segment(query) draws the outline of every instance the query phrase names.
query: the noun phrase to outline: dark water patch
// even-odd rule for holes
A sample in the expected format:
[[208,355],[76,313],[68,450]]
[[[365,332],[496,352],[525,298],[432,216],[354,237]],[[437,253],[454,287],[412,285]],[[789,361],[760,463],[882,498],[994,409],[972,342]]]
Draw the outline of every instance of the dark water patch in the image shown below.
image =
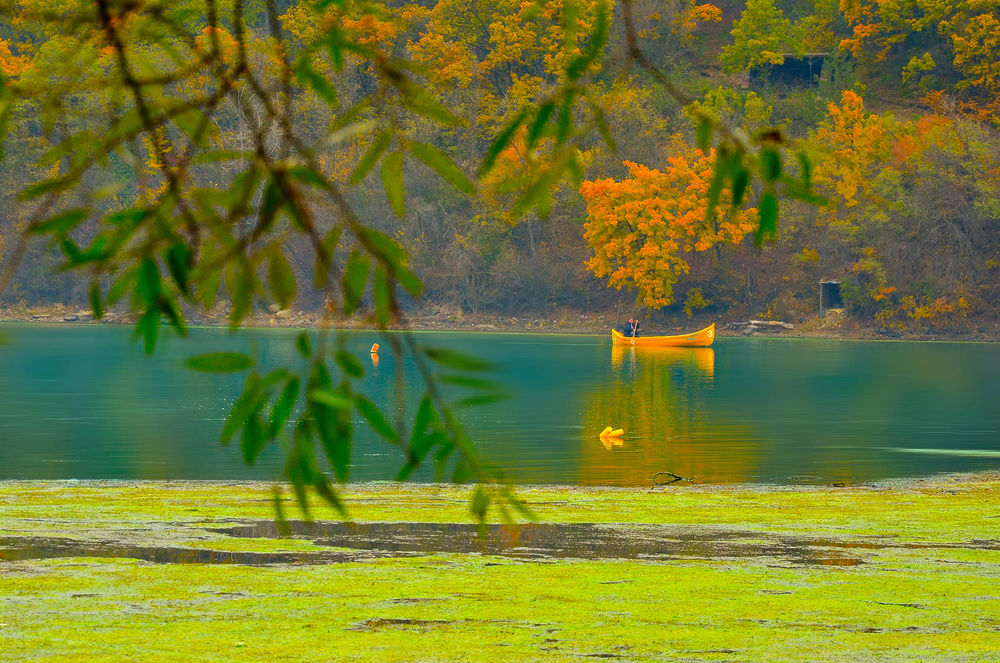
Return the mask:
[[867,541],[850,541],[816,540],[812,544],[829,548],[879,550],[892,548],[913,550],[936,549],[992,550],[1000,550],[1000,540],[973,539],[967,542],[940,542],[926,543],[881,541],[877,542]]
[[402,618],[370,618],[357,623],[348,630],[359,631],[377,631],[389,629],[412,629],[425,632],[432,628],[447,625],[457,624],[461,620],[433,620]]
[[257,565],[294,564],[324,564],[366,561],[379,557],[391,556],[386,553],[371,552],[365,553],[335,551],[289,552],[225,551],[171,546],[152,546],[106,541],[85,541],[53,537],[0,537],[0,561],[15,561],[79,557],[136,559],[155,563],[176,564],[234,564]]
[[[1000,550],[1000,540],[979,540],[962,543],[913,543],[890,541],[840,541],[779,535],[771,533],[686,526],[540,523],[510,526],[489,525],[483,538],[476,525],[463,523],[355,523],[290,521],[291,536],[310,541],[325,549],[312,551],[226,551],[170,545],[149,545],[131,541],[87,540],[53,537],[0,537],[0,562],[56,558],[127,558],[167,564],[238,564],[251,565],[326,564],[370,561],[381,558],[411,557],[439,553],[483,554],[542,563],[565,559],[624,559],[654,561],[686,560],[735,560],[758,559],[795,566],[846,567],[862,565],[873,552],[885,549],[945,549]],[[269,521],[240,521],[230,526],[206,528],[211,532],[239,538],[282,538],[276,524]]]
[[[292,537],[310,539],[317,545],[394,555],[428,553],[478,553],[541,561],[557,559],[638,559],[642,560],[780,558],[798,565],[829,565],[850,566],[862,563],[860,557],[803,540],[754,532],[655,525],[628,525],[543,523],[510,526],[488,525],[486,538],[479,536],[477,525],[461,523],[349,523],[292,521],[288,523]],[[280,536],[277,525],[270,521],[256,521],[229,527],[211,528],[212,532],[247,538],[271,538]]]

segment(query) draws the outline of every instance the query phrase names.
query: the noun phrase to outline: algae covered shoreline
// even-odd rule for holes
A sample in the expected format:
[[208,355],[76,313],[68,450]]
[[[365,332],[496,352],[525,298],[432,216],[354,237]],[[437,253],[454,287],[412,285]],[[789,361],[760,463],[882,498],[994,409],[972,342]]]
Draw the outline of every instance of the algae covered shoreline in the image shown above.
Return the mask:
[[314,525],[293,521],[291,538],[279,538],[273,524],[270,484],[244,482],[0,481],[0,660],[491,660],[572,660],[595,657],[629,660],[814,660],[827,658],[981,660],[1000,650],[1000,473],[879,482],[876,486],[681,486],[647,489],[524,486],[517,489],[535,515],[536,522],[494,527],[481,539],[470,524],[467,486],[380,483],[343,486],[353,525],[339,525],[334,514],[316,504]]

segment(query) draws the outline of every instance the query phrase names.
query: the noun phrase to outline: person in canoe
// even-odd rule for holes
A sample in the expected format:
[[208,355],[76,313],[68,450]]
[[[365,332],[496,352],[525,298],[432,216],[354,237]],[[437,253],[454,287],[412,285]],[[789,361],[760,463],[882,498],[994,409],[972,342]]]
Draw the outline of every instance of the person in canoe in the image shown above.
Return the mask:
[[625,337],[632,338],[638,336],[638,329],[639,321],[631,318],[630,318],[626,324],[622,327],[620,331]]

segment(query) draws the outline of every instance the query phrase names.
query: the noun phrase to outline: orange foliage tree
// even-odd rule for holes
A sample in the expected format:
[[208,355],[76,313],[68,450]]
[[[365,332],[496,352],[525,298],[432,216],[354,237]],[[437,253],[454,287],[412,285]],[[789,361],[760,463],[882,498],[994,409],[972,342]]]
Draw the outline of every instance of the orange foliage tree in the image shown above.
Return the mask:
[[680,276],[690,272],[689,256],[726,244],[737,245],[756,228],[755,209],[731,210],[720,204],[708,215],[707,202],[715,158],[714,150],[707,153],[682,144],[678,153],[668,159],[663,171],[626,161],[630,176],[620,181],[609,179],[584,182],[580,190],[586,201],[588,219],[584,225],[585,239],[595,254],[586,265],[597,277],[608,277],[609,287],[635,287],[638,291],[638,301],[650,308],[657,309],[670,305],[675,300],[674,287]]

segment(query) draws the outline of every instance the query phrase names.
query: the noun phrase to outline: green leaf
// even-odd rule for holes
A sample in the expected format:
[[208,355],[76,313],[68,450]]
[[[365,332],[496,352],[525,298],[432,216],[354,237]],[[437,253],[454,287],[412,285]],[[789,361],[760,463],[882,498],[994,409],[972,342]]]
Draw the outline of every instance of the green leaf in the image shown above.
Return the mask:
[[432,119],[445,126],[460,126],[466,124],[463,120],[454,114],[441,104],[437,97],[401,76],[397,81],[397,86],[401,93],[400,101],[404,107],[421,116]]
[[565,95],[563,102],[560,106],[559,113],[557,118],[556,135],[556,146],[563,146],[571,131],[573,118],[572,113],[576,94],[574,90],[570,89]]
[[73,266],[83,262],[83,256],[79,248],[73,240],[69,238],[64,238],[60,244],[61,247],[71,266]]
[[461,192],[471,195],[475,193],[475,186],[472,182],[453,162],[445,153],[433,146],[417,142],[411,142],[408,146],[411,153],[419,159],[426,165],[436,171],[442,178]]
[[137,268],[131,267],[120,274],[116,280],[112,282],[108,292],[107,301],[108,305],[113,306],[122,299],[132,288],[136,278]]
[[267,443],[267,438],[264,431],[264,428],[259,416],[255,415],[247,418],[241,437],[241,449],[244,460],[247,464],[252,465],[255,461]]
[[812,165],[807,154],[803,151],[799,151],[797,155],[803,184],[807,190],[811,187]]
[[335,360],[337,364],[345,374],[355,378],[361,378],[364,373],[364,369],[360,360],[354,355],[348,352],[341,350],[336,353]]
[[322,189],[327,185],[328,181],[321,173],[310,167],[300,165],[288,169],[287,174],[295,180],[312,187]]
[[390,275],[404,287],[414,297],[419,296],[422,289],[422,284],[419,278],[406,267],[408,260],[408,254],[401,244],[385,233],[369,228],[363,228],[358,231],[371,246],[376,256],[381,258],[387,264]]
[[395,445],[400,445],[400,440],[397,432],[386,419],[376,406],[368,399],[362,396],[357,396],[356,401],[357,409],[377,433],[388,441]]
[[742,169],[734,176],[732,186],[732,208],[737,209],[742,205],[750,180],[748,170]]
[[370,269],[370,257],[356,249],[350,253],[344,272],[342,281],[343,293],[343,307],[345,315],[350,315],[358,308],[367,282]]
[[551,189],[556,173],[551,170],[544,172],[531,183],[514,206],[511,213],[515,218],[519,218],[533,206],[538,207],[540,215],[544,217],[542,210],[551,205]]
[[50,178],[33,183],[20,192],[19,197],[22,201],[27,201],[32,200],[47,194],[60,192],[71,184],[71,179],[67,176],[57,176],[59,177]]
[[251,367],[254,363],[251,357],[243,353],[229,352],[214,352],[188,358],[185,363],[188,368],[199,371],[214,373],[225,373],[242,371]]
[[571,52],[576,46],[576,39],[578,22],[577,21],[580,9],[579,3],[572,1],[563,3],[563,33],[564,40],[563,47],[565,52]]
[[381,173],[381,177],[386,197],[396,215],[402,219],[405,215],[405,188],[403,178],[403,153],[395,152],[383,158]]
[[161,291],[161,278],[159,269],[154,259],[147,257],[142,260],[139,269],[136,287],[136,293],[144,301],[152,305],[160,295]]
[[346,519],[349,517],[346,506],[339,496],[333,488],[331,482],[321,473],[317,473],[314,480],[313,485],[314,490],[331,506]]
[[349,410],[353,408],[353,403],[351,399],[328,389],[315,389],[309,392],[309,399],[314,402],[338,410]]
[[777,198],[773,191],[767,191],[761,197],[758,203],[759,221],[759,227],[754,239],[758,245],[762,244],[765,240],[773,239],[776,233],[777,222],[779,210]]
[[207,139],[217,132],[216,125],[210,121],[206,115],[199,109],[195,107],[191,107],[183,112],[175,114],[172,119],[177,126],[181,128],[185,135],[190,139],[192,144],[202,147],[206,146],[208,143]]
[[292,269],[278,243],[275,243],[269,254],[268,267],[268,279],[272,293],[280,306],[285,309],[294,299],[296,295],[296,280]]
[[453,483],[464,483],[470,480],[473,476],[473,474],[466,458],[464,457],[459,457],[452,474],[451,481]]
[[215,303],[222,277],[222,269],[216,268],[203,275],[196,286],[197,300],[205,309],[211,309]]
[[419,297],[422,291],[422,281],[413,272],[406,268],[398,268],[393,275],[393,276],[408,293],[414,297]]
[[112,225],[121,228],[133,229],[137,227],[150,216],[152,212],[147,209],[130,208],[113,213],[106,216],[107,222]]
[[706,220],[710,220],[718,205],[719,200],[727,178],[731,178],[740,170],[745,170],[742,161],[742,154],[723,147],[717,151],[715,161],[713,165],[713,174],[708,193],[708,203],[706,209]]
[[92,312],[95,318],[99,320],[103,317],[104,309],[101,294],[100,286],[96,281],[90,284],[89,293],[89,298]]
[[248,417],[259,411],[262,399],[267,397],[262,393],[259,376],[252,373],[247,376],[243,391],[232,406],[226,420],[223,425],[219,440],[223,445],[228,444],[237,431],[243,427]]
[[310,522],[311,516],[306,487],[312,482],[315,472],[315,462],[312,449],[313,445],[312,432],[308,421],[300,420],[293,434],[293,443],[291,452],[288,454],[284,470],[287,478],[291,484],[300,508],[306,520]]
[[609,27],[607,2],[600,2],[595,5],[597,22],[585,52],[571,61],[567,68],[566,74],[568,79],[572,81],[580,77],[590,65],[597,61],[602,53],[607,42]]
[[471,512],[479,522],[484,522],[490,502],[490,497],[481,485],[475,487],[470,503],[470,508]]
[[189,291],[189,264],[191,256],[190,250],[185,242],[178,241],[169,248],[166,253],[166,260],[168,268],[178,287],[181,292],[187,294]]
[[527,117],[529,110],[525,107],[497,136],[487,152],[479,169],[477,175],[480,180],[491,170],[500,154],[510,143],[516,131],[524,122]]
[[254,291],[254,276],[244,267],[240,265],[234,265],[231,269],[231,277],[229,285],[232,302],[232,307],[230,313],[230,325],[235,326],[248,314],[252,306]]
[[311,353],[311,342],[309,336],[306,332],[302,332],[296,336],[296,347],[301,356],[308,358]]
[[291,529],[284,512],[283,504],[284,500],[283,493],[278,485],[272,486],[272,506],[275,513],[276,522],[279,533],[282,537],[289,537],[291,534]]
[[285,196],[276,180],[272,178],[267,184],[264,191],[259,211],[259,225],[261,231],[268,231],[273,225],[279,210],[286,201]]
[[63,235],[71,231],[90,215],[90,208],[75,208],[49,217],[31,230],[32,234],[51,234],[55,236]]
[[[321,397],[327,399],[325,403],[313,399],[314,406],[311,408],[320,440],[328,460],[339,481],[346,481],[349,475],[352,440],[352,422],[351,413],[353,405],[348,383],[342,383],[335,392],[327,390]],[[333,402],[334,398],[341,400],[346,404],[342,407],[334,407],[332,411],[326,404]],[[318,390],[314,390],[311,395],[316,395]]]
[[286,384],[274,405],[272,412],[268,434],[272,438],[277,437],[286,423],[294,408],[297,401],[300,388],[300,382],[298,378],[292,378]]
[[454,443],[447,441],[440,445],[433,458],[435,477],[435,482],[442,482],[449,458],[454,451],[455,447]]
[[161,296],[158,300],[159,310],[167,317],[179,336],[186,336],[187,330],[184,318],[173,296],[169,293]]
[[527,145],[529,149],[534,147],[545,126],[555,110],[555,101],[548,101],[540,107],[534,119],[528,128],[527,135]]
[[439,348],[425,348],[424,352],[433,361],[445,367],[457,370],[470,371],[490,371],[495,369],[496,365],[490,362],[485,361],[478,357],[449,349]]
[[303,59],[297,64],[296,75],[300,83],[310,88],[332,108],[336,108],[339,103],[337,92],[328,79],[311,68],[307,60]]
[[782,171],[782,166],[781,157],[777,150],[769,148],[765,148],[760,151],[761,172],[762,178],[767,182],[774,182],[780,178]]
[[359,161],[350,178],[350,184],[355,185],[362,181],[372,169],[382,155],[392,142],[392,134],[389,132],[379,132],[375,137],[370,147]]
[[707,154],[711,148],[714,129],[714,125],[711,119],[706,115],[702,115],[699,120],[696,132],[696,144],[701,151]]
[[421,400],[415,416],[411,436],[411,447],[417,439],[425,437],[425,433],[428,427],[436,424],[438,420],[434,409],[433,402],[430,397],[425,395]]
[[261,389],[267,389],[291,378],[290,372],[286,369],[281,368],[270,371],[261,378],[259,382]]
[[[343,40],[338,26],[334,23],[331,27],[326,37],[326,43],[329,54],[334,67],[339,71],[343,66],[344,61],[342,51]],[[315,8],[321,11],[334,2],[339,5],[343,4],[334,0],[320,0]]]
[[160,326],[160,311],[158,307],[151,303],[139,321],[136,328],[136,335],[143,339],[145,353],[150,355],[154,351]]
[[388,235],[380,231],[370,228],[361,228],[358,233],[364,238],[366,242],[370,243],[380,255],[388,264],[393,265],[403,264],[407,261],[408,255],[405,248],[397,241]]

